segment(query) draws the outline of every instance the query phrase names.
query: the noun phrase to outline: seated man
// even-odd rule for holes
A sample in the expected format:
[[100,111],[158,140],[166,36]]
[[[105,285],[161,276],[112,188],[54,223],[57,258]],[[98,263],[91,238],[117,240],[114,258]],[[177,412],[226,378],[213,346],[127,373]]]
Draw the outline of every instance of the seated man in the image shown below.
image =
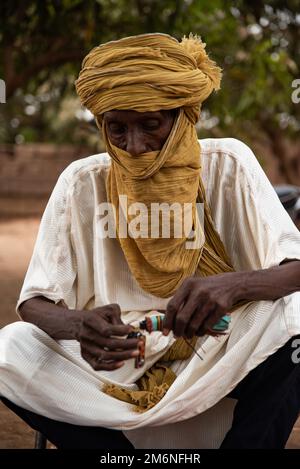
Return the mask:
[[[42,219],[35,247],[16,309],[23,320],[0,330],[0,393],[4,402],[33,427],[42,431],[57,447],[111,448],[115,447],[162,448],[283,448],[298,416],[300,402],[298,353],[300,326],[300,236],[250,149],[234,138],[198,140],[195,128],[203,101],[220,86],[221,71],[205,52],[205,46],[198,37],[184,38],[181,43],[165,34],[147,34],[110,42],[95,48],[85,58],[76,86],[81,102],[94,114],[98,126],[102,131],[107,153],[88,157],[74,162],[63,171],[53,191]],[[146,346],[144,363],[140,358],[143,336],[128,338],[128,334],[149,314],[160,316],[162,326],[145,332]],[[225,333],[217,327],[228,314],[231,320]],[[167,231],[165,214],[169,216],[171,230]]]

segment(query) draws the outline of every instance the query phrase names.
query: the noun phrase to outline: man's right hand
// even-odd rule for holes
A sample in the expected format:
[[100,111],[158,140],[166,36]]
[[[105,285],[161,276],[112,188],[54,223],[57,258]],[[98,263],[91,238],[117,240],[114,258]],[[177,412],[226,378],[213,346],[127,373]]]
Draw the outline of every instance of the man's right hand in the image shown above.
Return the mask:
[[123,337],[133,330],[132,326],[126,325],[121,321],[121,311],[118,304],[111,304],[96,308],[92,310],[78,310],[68,309],[67,305],[60,302],[56,304],[51,300],[42,296],[30,298],[23,302],[19,309],[22,319],[35,325],[44,331],[51,337],[56,340],[72,340],[77,339],[80,343],[82,357],[96,370],[114,370],[120,367],[124,364],[124,360],[132,359],[139,354],[138,347],[139,339],[127,339]]
[[132,359],[139,354],[138,347],[139,339],[127,339],[123,338],[133,330],[132,326],[124,324],[121,319],[121,311],[118,304],[109,304],[95,309],[82,311],[81,320],[75,335],[80,344],[82,357],[96,370],[114,370],[119,368],[124,365],[124,360]]

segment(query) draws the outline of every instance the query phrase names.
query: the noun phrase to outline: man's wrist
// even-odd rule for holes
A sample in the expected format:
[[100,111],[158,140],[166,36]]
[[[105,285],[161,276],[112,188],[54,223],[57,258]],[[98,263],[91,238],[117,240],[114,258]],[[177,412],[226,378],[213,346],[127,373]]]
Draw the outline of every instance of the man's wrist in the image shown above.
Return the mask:
[[252,277],[253,272],[251,270],[250,272],[246,271],[241,271],[243,272],[236,272],[232,273],[233,277],[233,304],[235,304],[243,300],[250,300],[251,298],[251,289],[252,281],[253,275]]
[[71,317],[69,318],[70,320],[71,334],[73,339],[78,340],[79,338],[79,333],[81,328],[82,320],[82,316],[83,312],[80,310],[72,310]]
[[243,300],[253,301],[268,300],[272,300],[276,298],[284,296],[283,292],[280,291],[280,286],[276,287],[276,278],[274,278],[274,272],[272,268],[268,269],[262,269],[250,271],[236,272],[237,277],[235,283],[236,289],[234,293],[234,303]]

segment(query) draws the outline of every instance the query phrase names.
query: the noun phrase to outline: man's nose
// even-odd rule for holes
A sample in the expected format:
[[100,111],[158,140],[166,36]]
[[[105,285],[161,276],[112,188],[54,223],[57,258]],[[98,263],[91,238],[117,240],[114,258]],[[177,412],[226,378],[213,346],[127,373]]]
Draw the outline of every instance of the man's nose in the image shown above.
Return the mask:
[[146,152],[146,145],[143,136],[140,132],[132,130],[134,131],[128,131],[126,138],[126,151],[132,155],[133,156],[137,156],[141,154]]

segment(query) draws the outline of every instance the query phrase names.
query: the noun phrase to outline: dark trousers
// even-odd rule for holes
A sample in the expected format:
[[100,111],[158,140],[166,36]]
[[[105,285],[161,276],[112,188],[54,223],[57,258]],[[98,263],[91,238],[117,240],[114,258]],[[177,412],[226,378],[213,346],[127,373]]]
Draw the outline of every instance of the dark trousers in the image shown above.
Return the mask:
[[237,449],[244,448],[259,449],[283,449],[287,441],[300,412],[300,365],[298,361],[300,357],[300,353],[296,353],[300,345],[300,334],[289,340],[285,345],[249,373],[228,396],[238,400],[234,410],[232,426],[222,443],[220,448]]
[[[295,339],[300,339],[300,336],[295,336],[281,348],[248,374],[228,396],[238,400],[235,408],[232,426],[221,445],[222,449],[253,448],[268,448],[277,449],[284,448],[300,411],[300,365],[291,359],[295,349],[292,345]],[[2,398],[3,402],[13,411],[34,429],[43,433],[47,439],[60,449],[93,449],[117,449],[134,448],[121,431],[108,429],[100,427],[90,427],[73,425],[52,420],[19,407],[6,399]]]

